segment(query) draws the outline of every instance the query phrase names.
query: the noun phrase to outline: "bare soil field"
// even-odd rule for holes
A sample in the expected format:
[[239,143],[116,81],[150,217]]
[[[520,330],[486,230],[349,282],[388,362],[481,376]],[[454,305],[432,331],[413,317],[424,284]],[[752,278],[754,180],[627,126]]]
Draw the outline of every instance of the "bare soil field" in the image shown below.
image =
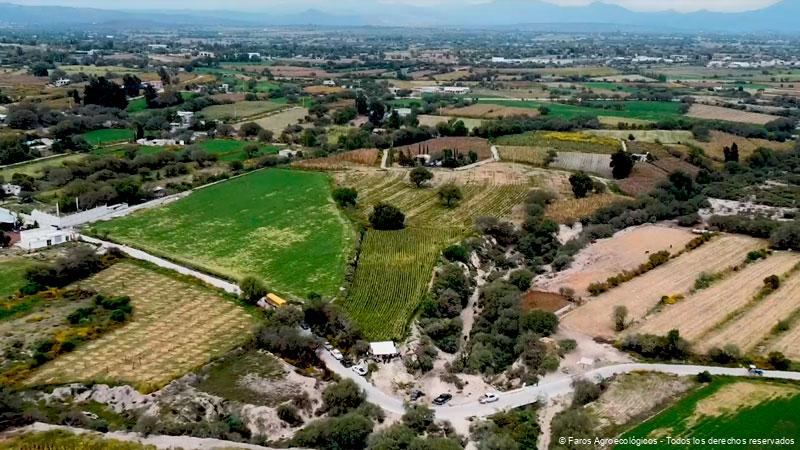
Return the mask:
[[276,66],[244,66],[243,69],[249,72],[255,72],[259,73],[264,68],[268,68],[274,76],[278,77],[301,78],[335,78],[341,75],[337,73],[332,73],[320,68],[282,65]]
[[693,388],[696,384],[689,378],[665,374],[641,372],[621,375],[615,378],[601,395],[599,399],[587,406],[587,410],[597,419],[596,429],[601,429],[611,426],[622,426],[652,411],[676,400],[684,393]]
[[553,292],[537,291],[530,291],[523,296],[521,306],[524,311],[528,311],[538,309],[553,312],[555,312],[569,305],[569,302],[565,296]]
[[[711,334],[700,343],[700,349],[706,351],[713,347],[722,347],[727,344],[736,345],[744,354],[753,351],[758,344],[768,338],[772,329],[779,321],[787,319],[796,311],[800,309],[800,274],[794,274],[789,279],[784,281],[779,289],[732,321],[722,329]],[[800,347],[800,339],[796,338],[779,347],[778,351],[786,350],[798,357],[798,352],[792,350]]]
[[648,260],[648,255],[659,251],[666,250],[674,254],[681,250],[695,236],[685,229],[656,225],[644,225],[626,229],[617,233],[613,237],[596,241],[577,254],[571,267],[550,278],[538,278],[535,283],[535,288],[555,292],[564,287],[573,289],[578,297],[588,297],[587,287],[593,282],[602,281],[624,270],[632,270]]
[[567,327],[594,336],[610,339],[615,335],[612,320],[612,312],[617,305],[627,306],[629,320],[638,321],[645,317],[659,302],[663,295],[687,294],[694,284],[695,279],[702,272],[718,272],[743,261],[748,252],[761,248],[766,245],[764,241],[748,237],[733,235],[722,235],[698,248],[671,260],[665,264],[594,298],[588,299],[587,303],[566,315],[561,323]]
[[691,131],[681,130],[585,130],[586,133],[626,140],[632,135],[636,141],[653,142],[651,143],[659,142],[665,144],[680,143],[684,143],[693,141],[693,135]]
[[[308,115],[308,109],[299,107],[295,107],[287,110],[272,114],[254,121],[256,123],[265,129],[273,132],[275,136],[280,135],[287,126],[296,124]],[[242,124],[237,124],[236,129],[237,127]]]
[[624,179],[615,181],[621,190],[627,194],[633,196],[647,193],[653,190],[657,184],[667,178],[667,173],[653,165],[648,163],[636,163],[629,177]]
[[293,162],[292,166],[306,169],[321,170],[341,170],[357,166],[377,166],[380,162],[380,151],[376,149],[360,149],[336,154],[321,158],[317,158]]
[[686,115],[689,117],[710,120],[719,120],[735,122],[758,124],[763,125],[780,117],[771,115],[738,110],[729,108],[708,105],[694,104]]
[[796,361],[800,359],[800,323],[795,323],[795,325],[788,331],[782,334],[782,335],[774,344],[770,346],[769,351],[779,351],[789,358]]
[[549,166],[571,171],[582,171],[596,174],[606,178],[611,178],[612,172],[610,165],[611,159],[611,155],[594,153],[566,152],[558,152],[556,159],[551,162]]
[[430,154],[434,157],[440,157],[445,149],[449,149],[465,155],[470,151],[474,151],[478,156],[478,160],[484,160],[492,157],[489,143],[486,139],[471,137],[441,137],[406,146],[396,147],[395,151],[409,152],[412,156],[417,154],[426,153]]
[[38,369],[28,381],[29,385],[60,384],[71,382],[118,382],[129,383],[144,391],[153,390],[223,354],[246,340],[251,332],[252,319],[242,308],[207,289],[192,285],[130,263],[119,263],[79,283],[80,287],[109,295],[128,295],[131,299],[134,310],[132,319],[122,327],[78,348],[73,352],[61,356]]
[[757,148],[761,147],[770,148],[777,151],[787,151],[792,149],[794,144],[791,140],[784,143],[762,139],[746,138],[718,131],[711,131],[709,142],[697,141],[693,139],[689,142],[703,149],[708,156],[720,161],[724,161],[724,147],[731,147],[735,142],[739,149],[740,160],[744,160],[751,155]]
[[483,118],[487,119],[505,117],[516,115],[523,115],[533,117],[537,117],[539,114],[538,109],[518,107],[512,107],[488,104],[474,104],[469,106],[458,108],[444,108],[440,110],[441,115],[477,118]]
[[546,215],[560,224],[571,224],[584,218],[588,217],[601,208],[609,205],[622,198],[622,197],[609,193],[593,195],[583,198],[566,198],[558,200],[548,206],[545,211]]
[[[741,308],[747,307],[762,286],[765,278],[772,275],[780,276],[792,269],[800,260],[800,254],[787,253],[776,253],[764,260],[753,263],[705,289],[698,291],[673,305],[664,305],[661,311],[644,319],[642,325],[631,331],[653,334],[663,335],[672,329],[678,329],[682,337],[692,342],[705,341],[707,334],[713,331],[716,325]],[[673,295],[682,292],[662,291],[658,295]],[[742,333],[748,332],[751,325],[747,323],[746,327],[736,330]],[[729,259],[728,264],[736,264],[737,260]]]

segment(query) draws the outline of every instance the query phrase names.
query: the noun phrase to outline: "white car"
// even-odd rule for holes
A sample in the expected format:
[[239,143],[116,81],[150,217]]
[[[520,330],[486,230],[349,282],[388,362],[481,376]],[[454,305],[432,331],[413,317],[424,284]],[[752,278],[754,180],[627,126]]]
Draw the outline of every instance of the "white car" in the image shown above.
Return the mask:
[[486,393],[479,398],[479,403],[484,404],[491,403],[495,402],[499,400],[499,396],[497,394],[493,393]]
[[334,348],[333,347],[328,341],[324,341],[323,346],[326,350],[330,351]]
[[333,357],[338,360],[342,360],[343,359],[343,355],[339,350],[334,348],[330,352]]
[[351,369],[357,374],[361,376],[366,376],[368,373],[368,369],[363,363],[363,362],[358,363],[360,364],[353,365]]

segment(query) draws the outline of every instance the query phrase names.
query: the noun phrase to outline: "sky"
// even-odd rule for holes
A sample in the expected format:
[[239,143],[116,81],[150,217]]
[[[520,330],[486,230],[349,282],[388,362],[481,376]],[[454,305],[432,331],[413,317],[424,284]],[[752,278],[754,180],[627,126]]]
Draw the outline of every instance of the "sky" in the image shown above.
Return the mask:
[[[336,10],[331,4],[346,5],[351,9],[359,3],[399,3],[422,6],[449,4],[457,5],[466,2],[462,0],[356,0],[331,2],[330,0],[168,0],[140,0],[128,3],[110,3],[106,0],[0,0],[12,3],[30,5],[53,5],[94,7],[107,9],[132,8],[175,9],[189,9],[268,10],[272,8],[298,10],[313,7],[323,8],[330,11]],[[716,11],[744,11],[762,8],[778,2],[780,0],[602,0],[606,3],[613,3],[636,11],[656,11],[670,9],[684,12],[705,9]],[[572,6],[590,3],[594,0],[544,0],[552,3]],[[470,3],[479,3],[491,0],[465,0]]]

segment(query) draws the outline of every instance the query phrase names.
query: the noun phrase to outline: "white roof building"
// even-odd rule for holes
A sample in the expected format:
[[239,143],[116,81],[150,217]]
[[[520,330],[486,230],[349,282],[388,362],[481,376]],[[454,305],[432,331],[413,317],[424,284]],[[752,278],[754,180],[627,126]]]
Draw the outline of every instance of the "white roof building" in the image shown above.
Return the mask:
[[399,353],[393,341],[384,341],[380,342],[370,342],[370,351],[372,355],[377,356],[393,356],[399,354]]
[[46,227],[20,231],[20,241],[15,245],[29,251],[61,244],[75,240],[75,236],[72,230],[60,230],[53,227]]
[[17,217],[14,213],[6,209],[2,208],[0,208],[0,224],[12,224],[16,223]]
[[3,184],[1,188],[6,195],[11,196],[19,196],[22,190],[22,187],[17,185],[6,183],[8,184]]

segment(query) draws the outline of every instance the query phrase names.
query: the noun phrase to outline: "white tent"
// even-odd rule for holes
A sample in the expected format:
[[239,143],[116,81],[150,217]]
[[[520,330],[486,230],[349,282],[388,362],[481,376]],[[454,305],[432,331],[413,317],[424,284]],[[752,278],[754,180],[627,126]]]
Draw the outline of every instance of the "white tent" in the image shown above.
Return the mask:
[[394,356],[399,353],[393,341],[384,341],[380,342],[370,342],[370,350],[373,356]]

